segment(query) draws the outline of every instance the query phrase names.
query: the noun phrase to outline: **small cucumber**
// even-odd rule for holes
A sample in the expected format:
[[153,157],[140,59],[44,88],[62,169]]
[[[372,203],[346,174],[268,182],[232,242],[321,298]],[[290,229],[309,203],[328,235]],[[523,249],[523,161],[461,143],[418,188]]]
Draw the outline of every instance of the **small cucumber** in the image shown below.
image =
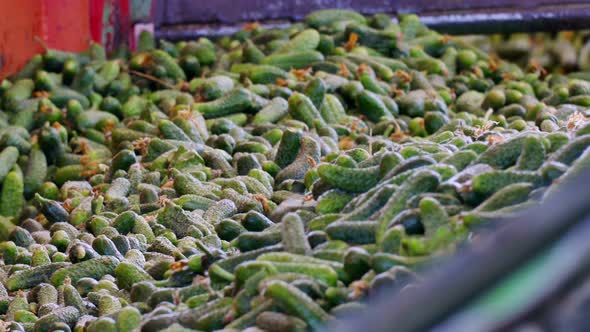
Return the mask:
[[332,186],[350,192],[364,192],[375,186],[379,182],[381,178],[379,166],[375,166],[366,168],[352,168],[326,163],[324,163],[318,166],[318,173],[321,179],[325,181]]
[[289,312],[302,319],[314,329],[319,329],[324,324],[331,320],[333,318],[323,310],[319,305],[303,292],[295,287],[285,282],[277,280],[270,283],[266,288],[265,295],[277,302],[278,304]]
[[282,218],[281,225],[281,230],[282,244],[286,251],[295,254],[300,254],[305,255],[311,253],[311,248],[306,236],[305,235],[304,225],[301,219],[297,214],[289,213]]
[[308,50],[306,51],[298,51],[286,53],[277,54],[273,54],[266,57],[262,60],[262,64],[271,65],[278,67],[284,70],[297,69],[302,69],[310,65],[314,62],[323,61],[324,57],[322,53],[312,50]]
[[192,107],[192,109],[200,113],[207,119],[215,118],[242,112],[258,108],[257,102],[255,102],[256,97],[248,90],[242,88],[238,88],[231,91],[221,98],[209,102],[201,103],[195,103]]
[[294,118],[303,122],[312,129],[315,125],[317,120],[321,127],[325,126],[325,122],[322,117],[320,113],[311,100],[305,95],[301,93],[296,92],[288,99],[289,110],[289,114]]
[[101,257],[92,259],[64,267],[54,272],[50,278],[51,282],[54,286],[58,286],[62,284],[66,278],[70,278],[71,282],[75,284],[79,279],[88,277],[90,278],[99,279],[106,274],[112,274],[119,263],[119,260],[112,256],[103,256]]
[[19,169],[18,171],[11,171],[6,177],[2,185],[2,190],[0,194],[0,215],[14,217],[19,217],[25,202],[24,195],[24,182],[22,173]]

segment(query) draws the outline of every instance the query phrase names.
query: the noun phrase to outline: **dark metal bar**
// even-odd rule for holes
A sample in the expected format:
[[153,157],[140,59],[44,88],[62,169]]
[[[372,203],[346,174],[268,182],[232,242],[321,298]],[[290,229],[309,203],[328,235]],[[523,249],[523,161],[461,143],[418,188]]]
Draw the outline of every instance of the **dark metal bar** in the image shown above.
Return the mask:
[[552,0],[504,0],[490,1],[436,0],[402,0],[398,1],[376,0],[279,0],[271,2],[264,0],[219,0],[203,3],[196,6],[194,1],[186,0],[157,0],[156,5],[155,25],[161,36],[172,39],[193,38],[198,36],[228,34],[239,30],[245,22],[260,21],[264,22],[276,20],[289,21],[302,19],[313,10],[328,8],[342,8],[353,9],[366,14],[372,14],[380,12],[391,13],[418,13],[426,24],[439,31],[456,34],[526,32],[590,28],[590,3],[585,0],[570,0],[566,1]]
[[258,20],[263,21],[277,19],[297,20],[301,19],[311,11],[328,8],[339,8],[352,9],[367,14],[372,14],[380,12],[395,13],[408,13],[427,14],[455,12],[473,13],[489,11],[523,12],[538,8],[548,10],[551,6],[557,9],[572,6],[587,6],[589,1],[581,0],[569,0],[565,1],[553,0],[506,0],[484,1],[444,0],[399,0],[395,1],[387,0],[277,0],[273,1],[261,0],[219,0],[197,3],[192,0],[156,0],[156,12],[155,22],[157,26],[198,23],[232,23]]
[[441,321],[450,314],[470,301],[546,247],[558,239],[574,225],[580,222],[589,212],[590,193],[587,189],[587,185],[590,181],[590,169],[579,176],[576,182],[565,184],[562,192],[540,206],[507,223],[490,236],[479,241],[454,258],[439,271],[434,271],[426,281],[420,286],[393,296],[387,297],[369,310],[359,319],[340,325],[338,331],[408,331],[424,331]]
[[504,10],[487,10],[471,12],[451,12],[421,16],[422,21],[430,27],[438,31],[453,34],[480,34],[526,32],[572,30],[590,28],[590,4],[584,5],[566,5],[558,7],[552,6],[548,7],[544,6],[525,10],[508,11]]

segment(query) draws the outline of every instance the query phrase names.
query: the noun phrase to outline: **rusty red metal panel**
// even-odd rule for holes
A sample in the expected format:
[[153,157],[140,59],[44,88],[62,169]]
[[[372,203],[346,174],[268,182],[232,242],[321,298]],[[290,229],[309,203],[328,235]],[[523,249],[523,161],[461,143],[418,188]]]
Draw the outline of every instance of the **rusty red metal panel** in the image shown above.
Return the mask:
[[17,6],[13,0],[0,0],[0,11],[2,15],[0,22],[0,77],[16,72],[35,54],[43,51],[42,42],[49,47],[74,51],[80,51],[86,48],[90,40],[88,16],[88,0],[19,0]]
[[52,48],[56,48],[68,51],[82,51],[88,48],[91,41],[90,30],[90,23],[88,19],[89,5],[89,1],[73,0],[45,0],[43,6],[45,13],[41,23],[46,27],[44,39],[48,46]]
[[23,0],[19,2],[19,6],[15,6],[12,0],[0,0],[0,12],[2,12],[3,18],[0,22],[0,78],[17,70],[25,64],[27,60],[36,52],[41,50],[40,45],[34,41],[34,37],[40,34],[40,26],[35,17],[41,14],[34,0]]

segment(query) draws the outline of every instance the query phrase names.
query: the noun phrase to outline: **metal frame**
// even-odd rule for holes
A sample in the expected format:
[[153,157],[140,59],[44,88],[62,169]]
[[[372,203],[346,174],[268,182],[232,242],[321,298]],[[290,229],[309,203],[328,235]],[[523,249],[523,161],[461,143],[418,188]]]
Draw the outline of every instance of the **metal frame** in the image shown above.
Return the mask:
[[484,1],[442,0],[401,0],[397,1],[375,0],[277,0],[270,3],[264,0],[218,0],[201,3],[197,6],[193,0],[155,0],[155,23],[157,37],[174,40],[207,36],[216,36],[230,34],[240,30],[245,22],[260,21],[266,23],[270,26],[282,25],[294,20],[300,20],[311,11],[324,8],[347,8],[356,10],[365,14],[386,13],[417,13],[427,25],[442,32],[457,34],[494,33],[549,31],[590,28],[590,2],[586,0],[506,0]]

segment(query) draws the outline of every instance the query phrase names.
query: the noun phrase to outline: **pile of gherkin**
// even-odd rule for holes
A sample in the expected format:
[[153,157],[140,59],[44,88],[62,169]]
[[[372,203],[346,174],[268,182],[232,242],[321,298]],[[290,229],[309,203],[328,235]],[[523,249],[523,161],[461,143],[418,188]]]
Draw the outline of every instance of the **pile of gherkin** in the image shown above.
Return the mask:
[[539,66],[550,72],[572,73],[571,77],[588,77],[587,71],[590,70],[590,30],[582,30],[578,31],[563,31],[556,33],[540,33],[530,34],[518,33],[507,35],[493,35],[489,36],[477,35],[463,38],[483,50],[493,52],[502,59],[515,63],[524,68],[532,69]]
[[0,82],[0,317],[4,329],[12,331],[269,331],[310,331],[365,310],[368,301],[386,287],[420,286],[421,269],[438,257],[448,255],[474,239],[479,229],[560,193],[558,183],[570,182],[590,161],[590,83],[580,75],[572,77],[537,66],[521,67],[475,47],[465,40],[428,30],[415,15],[401,15],[395,25],[386,14],[367,17],[343,9],[316,12],[284,29],[265,29],[251,23],[238,33],[214,41],[204,38],[178,43],[156,42],[144,32],[136,52],[118,52],[108,59],[99,44],[78,55],[51,49],[34,57],[21,72]]

